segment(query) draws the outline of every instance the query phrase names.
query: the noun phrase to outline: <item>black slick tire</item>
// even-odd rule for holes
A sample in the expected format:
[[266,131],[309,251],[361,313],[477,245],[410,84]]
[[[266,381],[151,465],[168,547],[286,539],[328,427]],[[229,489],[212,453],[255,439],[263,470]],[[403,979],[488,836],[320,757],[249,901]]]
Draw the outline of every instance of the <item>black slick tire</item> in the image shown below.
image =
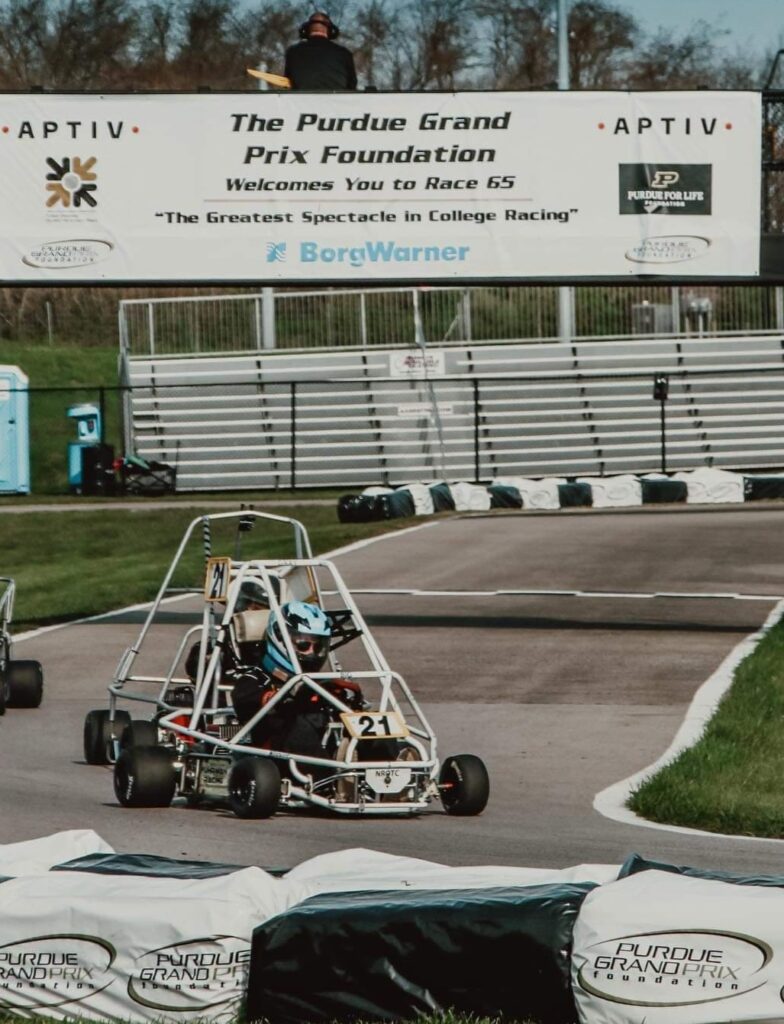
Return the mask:
[[443,763],[439,776],[439,786],[442,804],[447,813],[456,816],[472,816],[480,814],[486,807],[489,797],[489,778],[486,767],[480,758],[471,754],[449,756]]
[[124,750],[133,747],[153,747],[158,745],[159,741],[158,727],[156,723],[148,720],[133,720],[123,729],[120,740],[120,749]]
[[239,818],[254,819],[268,818],[274,814],[280,802],[281,790],[281,779],[278,767],[270,758],[248,756],[240,759],[231,768],[228,781],[229,801],[232,810]]
[[41,703],[43,696],[43,672],[40,663],[34,660],[13,659],[8,661],[5,677],[6,705],[10,708],[37,708]]
[[131,747],[121,752],[114,767],[114,785],[115,793],[120,804],[126,807],[166,807],[170,805],[176,791],[176,776],[171,752],[162,747]]

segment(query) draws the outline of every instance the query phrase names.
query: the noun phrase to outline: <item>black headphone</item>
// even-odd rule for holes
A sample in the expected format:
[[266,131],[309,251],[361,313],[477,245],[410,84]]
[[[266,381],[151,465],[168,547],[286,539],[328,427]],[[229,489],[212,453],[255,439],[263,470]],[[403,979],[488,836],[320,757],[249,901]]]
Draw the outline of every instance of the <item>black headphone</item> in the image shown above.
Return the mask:
[[308,19],[299,26],[299,36],[303,39],[308,39],[310,35],[310,27],[315,22],[325,25],[327,29],[327,37],[330,41],[336,39],[340,34],[339,28],[334,24],[329,16],[323,12],[314,12]]

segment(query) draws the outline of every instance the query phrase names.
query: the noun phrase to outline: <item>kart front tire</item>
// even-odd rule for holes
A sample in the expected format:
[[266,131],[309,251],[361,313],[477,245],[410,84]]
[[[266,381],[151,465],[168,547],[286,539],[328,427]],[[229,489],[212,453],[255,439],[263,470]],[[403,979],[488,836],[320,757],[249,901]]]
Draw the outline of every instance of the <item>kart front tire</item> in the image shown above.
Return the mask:
[[228,780],[229,802],[232,810],[239,818],[256,819],[268,818],[274,814],[279,804],[281,795],[281,778],[277,765],[270,758],[248,756],[240,759],[232,766]]
[[123,750],[133,747],[153,747],[159,744],[159,736],[157,723],[146,720],[131,720],[122,731],[119,747]]
[[483,761],[477,756],[468,754],[450,756],[444,761],[439,776],[439,786],[442,804],[448,814],[459,816],[472,816],[480,814],[486,807],[489,797],[489,776]]
[[37,708],[41,703],[43,695],[43,671],[39,662],[34,660],[26,660],[14,659],[7,662],[5,677],[5,700],[7,707],[16,708]]
[[84,755],[86,763],[93,765],[105,765],[110,762],[109,747],[113,740],[120,738],[124,730],[130,723],[130,716],[127,711],[117,710],[115,714],[114,722],[110,722],[110,712],[108,708],[89,711],[84,721],[83,742]]
[[161,747],[132,747],[121,751],[114,768],[114,785],[115,793],[120,804],[126,807],[166,807],[170,805],[176,791],[176,777],[171,752]]

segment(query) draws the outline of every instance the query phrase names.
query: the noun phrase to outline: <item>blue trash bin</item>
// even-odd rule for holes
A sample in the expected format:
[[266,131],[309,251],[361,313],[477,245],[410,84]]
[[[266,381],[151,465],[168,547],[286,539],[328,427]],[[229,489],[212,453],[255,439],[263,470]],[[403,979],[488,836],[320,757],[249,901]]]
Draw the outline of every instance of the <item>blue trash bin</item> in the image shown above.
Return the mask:
[[90,402],[68,407],[67,416],[75,421],[78,440],[68,443],[68,479],[69,487],[73,492],[81,493],[83,485],[83,466],[84,448],[96,448],[101,442],[102,429],[100,408]]

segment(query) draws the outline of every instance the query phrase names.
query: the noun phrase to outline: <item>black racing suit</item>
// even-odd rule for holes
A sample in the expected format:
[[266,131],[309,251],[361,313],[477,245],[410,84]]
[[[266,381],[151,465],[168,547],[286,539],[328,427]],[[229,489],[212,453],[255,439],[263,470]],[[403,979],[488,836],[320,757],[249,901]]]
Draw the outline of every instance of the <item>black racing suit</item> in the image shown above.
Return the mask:
[[[308,756],[323,757],[334,757],[336,750],[326,750],[322,744],[326,730],[336,713],[336,709],[304,683],[293,695],[284,697],[251,731],[251,740],[254,746]],[[241,724],[248,722],[268,700],[274,696],[282,684],[262,669],[248,669],[235,681],[232,698],[234,709]],[[320,684],[349,706],[360,710],[364,705],[361,689],[348,680],[321,680]]]
[[355,90],[357,85],[357,77],[353,57],[349,50],[333,41],[323,37],[312,37],[288,48],[285,59],[285,76],[289,78],[293,89],[298,90]]

